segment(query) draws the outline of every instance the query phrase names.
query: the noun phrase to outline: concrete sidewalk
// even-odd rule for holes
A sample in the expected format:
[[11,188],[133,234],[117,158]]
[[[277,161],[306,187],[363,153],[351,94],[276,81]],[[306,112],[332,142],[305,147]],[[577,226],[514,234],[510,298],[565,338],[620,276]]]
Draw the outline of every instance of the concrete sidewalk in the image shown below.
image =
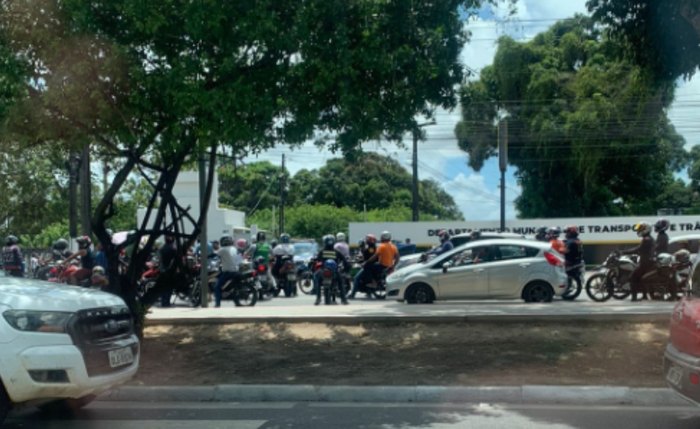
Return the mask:
[[436,386],[328,386],[298,385],[215,385],[211,386],[124,386],[101,395],[97,400],[104,401],[156,402],[359,402],[382,403],[482,403],[536,404],[601,405],[666,406],[687,406],[688,402],[668,388],[638,388],[607,386],[549,386],[535,385],[513,386],[464,386],[458,387]]

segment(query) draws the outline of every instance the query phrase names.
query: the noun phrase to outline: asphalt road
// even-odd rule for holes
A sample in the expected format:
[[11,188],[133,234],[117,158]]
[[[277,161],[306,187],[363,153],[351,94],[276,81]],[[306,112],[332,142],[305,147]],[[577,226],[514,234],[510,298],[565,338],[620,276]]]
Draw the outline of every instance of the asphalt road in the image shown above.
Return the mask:
[[97,401],[71,417],[43,415],[34,409],[21,410],[13,413],[3,427],[9,429],[83,429],[102,428],[117,429],[128,428],[155,429],[200,429],[235,428],[239,429],[278,428],[364,428],[369,429],[412,428],[435,429],[481,428],[500,428],[592,429],[609,428],[623,429],[694,428],[700,427],[700,408],[690,407],[570,406],[474,404],[392,404],[334,403],[200,403],[187,402],[167,403],[101,402]]

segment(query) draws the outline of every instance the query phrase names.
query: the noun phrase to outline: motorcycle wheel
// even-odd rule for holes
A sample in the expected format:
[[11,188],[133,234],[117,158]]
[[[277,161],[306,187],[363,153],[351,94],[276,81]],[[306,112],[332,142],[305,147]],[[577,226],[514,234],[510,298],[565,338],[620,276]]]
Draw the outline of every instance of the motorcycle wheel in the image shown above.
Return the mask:
[[199,281],[195,281],[193,285],[192,284],[192,289],[189,297],[190,303],[192,307],[199,307],[201,304],[202,295],[201,294],[201,289]]
[[379,300],[385,300],[386,298],[386,290],[384,287],[380,287],[371,291],[371,296]]
[[325,305],[329,305],[331,302],[332,294],[331,290],[332,286],[331,287],[327,287],[321,286],[323,287],[323,291],[324,301]]
[[592,276],[586,281],[586,285],[585,287],[587,295],[594,301],[599,302],[604,302],[610,299],[611,295],[607,287],[606,282],[606,275],[601,273]]
[[236,293],[233,298],[234,302],[237,307],[243,306],[247,306],[251,307],[256,305],[258,299],[258,295],[254,287],[247,285],[242,285]]
[[297,282],[298,289],[303,293],[307,295],[313,294],[313,281],[311,276],[309,272],[302,274],[302,275]]
[[583,288],[582,282],[577,282],[573,279],[568,280],[572,283],[571,288],[570,288],[562,295],[562,299],[568,301],[572,301],[576,299],[581,293]]

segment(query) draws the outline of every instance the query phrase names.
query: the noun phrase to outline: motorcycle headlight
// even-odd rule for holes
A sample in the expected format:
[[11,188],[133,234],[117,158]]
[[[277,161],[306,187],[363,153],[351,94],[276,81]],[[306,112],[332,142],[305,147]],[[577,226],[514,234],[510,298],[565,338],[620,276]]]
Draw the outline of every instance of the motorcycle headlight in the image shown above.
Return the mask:
[[25,332],[58,333],[66,333],[66,329],[68,322],[74,313],[68,312],[40,311],[28,310],[8,310],[3,313],[3,317],[14,329]]

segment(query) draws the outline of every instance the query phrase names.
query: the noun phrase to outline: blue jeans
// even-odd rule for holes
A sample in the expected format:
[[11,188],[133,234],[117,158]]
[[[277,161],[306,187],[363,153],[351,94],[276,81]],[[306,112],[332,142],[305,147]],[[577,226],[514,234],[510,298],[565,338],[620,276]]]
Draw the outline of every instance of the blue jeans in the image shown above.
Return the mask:
[[219,307],[221,303],[222,297],[222,288],[224,284],[230,280],[234,280],[238,276],[239,272],[227,271],[223,271],[217,276],[217,281],[214,287],[215,306]]
[[359,285],[365,270],[364,269],[360,269],[353,279],[353,288],[351,294],[352,297],[356,296],[355,295],[359,290]]

